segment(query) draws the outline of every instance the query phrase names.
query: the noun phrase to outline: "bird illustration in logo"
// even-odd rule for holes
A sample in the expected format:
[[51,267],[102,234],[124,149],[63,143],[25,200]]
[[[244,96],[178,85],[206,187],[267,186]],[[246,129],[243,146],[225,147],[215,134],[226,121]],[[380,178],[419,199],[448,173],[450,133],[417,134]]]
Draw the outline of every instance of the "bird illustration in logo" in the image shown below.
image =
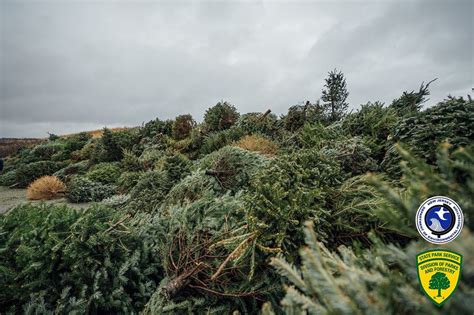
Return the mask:
[[427,221],[429,221],[430,222],[429,227],[432,231],[437,232],[442,232],[446,230],[450,225],[451,221],[451,217],[450,212],[446,210],[441,205],[441,207],[433,209],[427,213]]

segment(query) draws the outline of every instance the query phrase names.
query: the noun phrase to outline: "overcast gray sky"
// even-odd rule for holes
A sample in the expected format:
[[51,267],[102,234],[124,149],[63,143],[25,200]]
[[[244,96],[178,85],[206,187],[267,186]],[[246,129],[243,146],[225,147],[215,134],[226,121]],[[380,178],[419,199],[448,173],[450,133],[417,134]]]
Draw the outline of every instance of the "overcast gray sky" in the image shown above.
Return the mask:
[[200,122],[206,109],[222,99],[234,103],[240,112],[263,111],[270,107],[275,113],[283,113],[290,106],[306,100],[319,99],[326,73],[336,67],[345,73],[350,94],[349,101],[351,108],[358,108],[362,102],[381,100],[388,103],[406,90],[418,89],[421,82],[439,78],[432,86],[431,104],[435,104],[449,94],[463,96],[471,92],[473,80],[473,1],[309,1],[291,2],[259,1],[246,2],[228,1],[172,1],[168,2],[118,1],[0,1],[0,137],[46,136],[47,131],[60,134],[109,126],[133,126],[157,117],[172,118],[179,114],[190,113]]

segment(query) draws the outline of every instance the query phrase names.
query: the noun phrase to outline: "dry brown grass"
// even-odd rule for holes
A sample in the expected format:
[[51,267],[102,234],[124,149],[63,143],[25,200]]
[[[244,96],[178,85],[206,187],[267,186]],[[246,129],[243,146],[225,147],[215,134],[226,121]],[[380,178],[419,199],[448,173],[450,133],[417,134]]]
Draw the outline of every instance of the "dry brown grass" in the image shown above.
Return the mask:
[[65,184],[55,176],[44,176],[37,179],[28,186],[27,191],[27,195],[28,199],[33,200],[48,200],[52,199],[61,198],[66,188]]
[[[88,134],[95,138],[101,137],[103,133],[103,129],[96,129],[98,130],[84,131]],[[128,127],[117,127],[113,128],[107,128],[113,132],[116,132],[126,130],[131,128]],[[78,133],[74,133],[70,134],[63,135],[60,137],[67,138],[75,135]]]
[[253,151],[263,154],[268,155],[275,155],[278,151],[278,146],[272,141],[262,136],[258,135],[247,135],[235,143],[234,142],[234,146],[236,146],[246,150]]

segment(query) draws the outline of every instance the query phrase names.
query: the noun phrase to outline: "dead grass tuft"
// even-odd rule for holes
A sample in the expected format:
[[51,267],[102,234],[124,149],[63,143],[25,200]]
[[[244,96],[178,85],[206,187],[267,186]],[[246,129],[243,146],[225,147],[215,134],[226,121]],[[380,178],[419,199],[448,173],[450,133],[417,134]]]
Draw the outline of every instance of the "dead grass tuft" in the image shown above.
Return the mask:
[[258,135],[247,135],[235,143],[233,145],[249,151],[252,151],[267,155],[275,155],[278,150],[278,146],[272,141],[262,136]]
[[27,191],[27,195],[28,199],[33,200],[48,200],[52,199],[61,198],[66,188],[65,184],[61,180],[54,176],[44,176],[37,179],[28,186]]

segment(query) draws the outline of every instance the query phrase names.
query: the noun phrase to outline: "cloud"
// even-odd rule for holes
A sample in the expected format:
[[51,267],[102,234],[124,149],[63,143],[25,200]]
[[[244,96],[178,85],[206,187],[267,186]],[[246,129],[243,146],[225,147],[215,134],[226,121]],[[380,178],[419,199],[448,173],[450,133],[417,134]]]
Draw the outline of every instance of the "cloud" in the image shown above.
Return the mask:
[[0,136],[43,136],[48,132],[60,133],[104,126],[136,125],[156,117],[170,118],[183,113],[190,113],[200,121],[206,109],[222,99],[232,102],[241,112],[271,110],[281,114],[290,106],[299,102],[319,98],[326,73],[336,67],[346,74],[350,95],[349,99],[352,109],[369,100],[391,101],[405,90],[417,89],[420,83],[438,76],[439,80],[432,86],[431,105],[448,95],[469,93],[472,86],[472,1],[446,1],[417,1],[251,2],[72,2],[1,1],[0,7]]

